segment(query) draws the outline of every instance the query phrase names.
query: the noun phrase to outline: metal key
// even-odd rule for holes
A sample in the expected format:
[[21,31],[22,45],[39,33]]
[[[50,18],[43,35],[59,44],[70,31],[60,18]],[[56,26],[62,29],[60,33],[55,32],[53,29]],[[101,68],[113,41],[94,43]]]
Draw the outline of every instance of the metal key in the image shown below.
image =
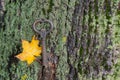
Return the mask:
[[[48,67],[48,55],[46,51],[46,42],[45,44],[46,39],[46,35],[52,31],[53,27],[53,23],[49,20],[43,19],[38,19],[40,20],[36,20],[33,24],[33,27],[34,31],[40,35],[42,39],[42,59],[43,65],[44,67]],[[39,23],[49,23],[50,25],[50,29],[48,31],[45,29],[38,30],[36,27],[36,25]]]

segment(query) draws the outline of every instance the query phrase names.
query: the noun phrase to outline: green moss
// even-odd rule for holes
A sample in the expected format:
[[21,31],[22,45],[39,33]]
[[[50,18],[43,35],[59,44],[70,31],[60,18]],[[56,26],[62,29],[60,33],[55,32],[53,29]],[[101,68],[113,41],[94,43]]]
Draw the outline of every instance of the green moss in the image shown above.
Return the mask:
[[[97,0],[92,1],[91,0],[90,5],[84,3],[84,4],[80,3],[81,6],[82,4],[83,5],[85,10],[82,12],[86,12],[81,16],[78,14],[73,15],[74,11],[76,5],[79,5],[79,0],[25,0],[5,0],[5,11],[3,24],[0,24],[2,26],[0,29],[0,80],[17,80],[22,79],[26,75],[27,80],[37,80],[37,75],[39,67],[37,63],[36,62],[29,66],[24,62],[22,62],[15,58],[14,56],[22,51],[21,40],[23,39],[28,40],[30,41],[32,37],[35,33],[32,29],[32,25],[35,20],[41,18],[46,18],[52,21],[54,25],[54,29],[53,30],[47,37],[47,44],[46,42],[48,52],[50,52],[52,49],[55,54],[59,56],[59,61],[57,71],[57,78],[60,80],[66,80],[67,77],[69,72],[69,67],[67,59],[68,58],[67,47],[66,42],[63,42],[63,38],[65,37],[67,38],[70,32],[74,41],[73,41],[72,45],[77,45],[77,43],[80,43],[80,48],[76,52],[79,57],[75,63],[74,62],[74,56],[72,55],[69,57],[71,62],[74,66],[72,67],[77,68],[78,68],[78,74],[80,77],[80,79],[85,78],[83,79],[87,79],[84,75],[89,73],[86,68],[88,67],[83,67],[82,64],[85,63],[84,65],[88,65],[92,67],[91,70],[94,69],[96,59],[104,59],[100,57],[102,56],[100,55],[96,55],[97,53],[101,53],[100,50],[104,51],[105,38],[109,33],[110,32],[109,25],[112,25],[113,34],[110,35],[112,35],[110,39],[114,43],[111,45],[107,45],[106,49],[112,49],[114,45],[119,44],[120,38],[120,26],[119,28],[120,22],[120,17],[119,12],[115,6],[117,6],[119,1],[120,0],[114,0],[110,3],[104,2],[110,0],[101,0],[97,2]],[[73,21],[74,22],[80,26],[81,28],[80,36],[76,35],[77,32],[74,30],[77,30],[75,25],[73,26],[72,22],[71,22],[73,18],[74,15],[76,17],[76,21]],[[116,71],[120,67],[118,64],[116,67],[115,65]],[[113,75],[113,76],[118,77],[117,73]],[[100,65],[100,68],[103,69],[103,65]],[[95,59],[94,55],[98,56]],[[88,6],[90,8],[84,7],[88,5]],[[105,6],[106,12],[104,9]],[[112,12],[112,14],[109,13]],[[93,75],[95,74],[90,74]]]

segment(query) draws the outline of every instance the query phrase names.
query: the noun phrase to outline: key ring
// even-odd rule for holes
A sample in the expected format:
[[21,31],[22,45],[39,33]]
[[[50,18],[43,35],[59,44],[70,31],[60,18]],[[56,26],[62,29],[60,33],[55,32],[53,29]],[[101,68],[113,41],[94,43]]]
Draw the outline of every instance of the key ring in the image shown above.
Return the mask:
[[[47,37],[45,36],[53,30],[53,24],[50,20],[44,19],[38,19],[40,20],[36,20],[33,24],[33,26],[32,26],[34,31],[39,34],[40,34],[42,38],[45,37]],[[50,28],[47,32],[46,29],[44,29],[38,30],[36,27],[36,25],[39,23],[49,23],[50,27]]]

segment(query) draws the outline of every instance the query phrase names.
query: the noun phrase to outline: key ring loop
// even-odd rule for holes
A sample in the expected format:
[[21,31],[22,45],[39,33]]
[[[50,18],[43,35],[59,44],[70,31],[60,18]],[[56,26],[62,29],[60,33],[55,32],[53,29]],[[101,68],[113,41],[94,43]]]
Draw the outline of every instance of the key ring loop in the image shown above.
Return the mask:
[[[33,26],[32,26],[34,31],[39,34],[43,37],[43,35],[45,35],[45,36],[53,30],[53,24],[50,20],[44,19],[38,19],[40,20],[36,20],[33,24]],[[49,23],[50,27],[50,28],[47,32],[46,29],[44,29],[38,30],[36,27],[36,26],[39,22],[40,24],[43,23]],[[44,34],[44,33],[45,33],[46,34]]]

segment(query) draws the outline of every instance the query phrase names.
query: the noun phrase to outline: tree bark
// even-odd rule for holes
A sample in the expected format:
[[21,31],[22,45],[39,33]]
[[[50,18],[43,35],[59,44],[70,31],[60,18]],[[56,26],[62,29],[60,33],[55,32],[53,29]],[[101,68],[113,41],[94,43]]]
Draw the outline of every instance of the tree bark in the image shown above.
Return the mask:
[[[114,22],[114,17],[119,10],[119,2],[117,1],[105,0],[99,0],[101,1],[95,0],[18,0],[4,0],[6,1],[0,0],[0,9],[1,7],[0,14],[0,19],[1,17],[0,24],[1,25],[0,32],[0,63],[4,63],[0,66],[0,79],[2,80],[6,80],[6,76],[9,80],[16,80],[20,79],[24,80],[26,79],[30,80],[34,79],[35,80],[39,80],[40,76],[44,76],[39,74],[43,74],[40,69],[42,69],[41,64],[40,66],[35,61],[32,65],[28,66],[23,62],[18,61],[14,56],[22,51],[21,43],[21,39],[30,40],[31,40],[31,37],[35,34],[32,28],[32,25],[36,19],[42,18],[51,20],[53,23],[54,27],[52,31],[46,38],[46,49],[48,53],[50,53],[54,54],[59,57],[55,72],[54,74],[57,80],[74,80],[93,79],[101,77],[105,80],[106,76],[112,73],[114,57],[113,47],[114,43],[113,38],[114,34],[114,30],[113,26],[118,27],[119,21],[117,18]],[[44,80],[49,80],[49,75],[43,75],[48,78]],[[48,74],[52,73],[52,69],[48,70]],[[40,35],[38,37],[41,39]],[[42,28],[42,26],[38,27]],[[115,23],[118,22],[118,24]]]

